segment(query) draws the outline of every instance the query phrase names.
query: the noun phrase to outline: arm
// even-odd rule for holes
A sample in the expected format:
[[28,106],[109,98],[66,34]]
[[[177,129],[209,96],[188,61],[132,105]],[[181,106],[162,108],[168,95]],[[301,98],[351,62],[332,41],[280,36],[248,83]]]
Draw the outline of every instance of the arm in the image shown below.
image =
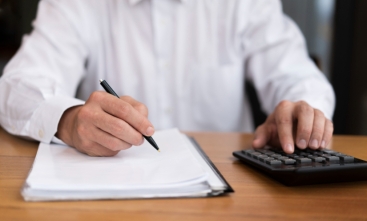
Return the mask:
[[62,114],[67,108],[77,105],[81,105],[85,102],[74,98],[77,86],[84,73],[84,63],[87,57],[87,50],[81,41],[81,37],[77,30],[78,28],[72,21],[76,19],[74,13],[64,13],[66,6],[64,2],[50,1],[40,1],[37,17],[34,23],[34,29],[30,36],[24,36],[21,47],[6,67],[3,76],[0,81],[0,124],[10,133],[23,136],[44,142],[50,142],[56,132],[58,123]]
[[[262,147],[268,143],[282,146],[286,152],[293,152],[294,143],[300,148],[310,147],[316,149],[320,147],[326,147],[330,141],[333,129],[331,121],[335,100],[332,88],[323,75],[308,57],[304,40],[300,32],[293,22],[282,13],[279,1],[261,1],[256,1],[248,27],[243,34],[243,45],[247,60],[247,78],[254,83],[264,110],[269,114],[268,120],[255,131],[254,147]],[[293,138],[293,128],[296,132]]]
[[50,0],[40,2],[37,18],[34,24],[34,30],[30,36],[25,38],[19,51],[6,67],[4,76],[0,79],[0,123],[8,132],[44,142],[49,143],[55,135],[67,144],[74,147],[84,153],[95,156],[112,156],[122,150],[142,143],[143,139],[142,134],[150,136],[155,132],[147,117],[148,113],[146,107],[142,104],[129,97],[116,98],[104,92],[94,92],[86,102],[74,98],[78,84],[85,75],[85,64],[88,57],[88,49],[86,42],[88,35],[88,16],[93,15],[85,7],[89,6],[90,1],[56,1]]

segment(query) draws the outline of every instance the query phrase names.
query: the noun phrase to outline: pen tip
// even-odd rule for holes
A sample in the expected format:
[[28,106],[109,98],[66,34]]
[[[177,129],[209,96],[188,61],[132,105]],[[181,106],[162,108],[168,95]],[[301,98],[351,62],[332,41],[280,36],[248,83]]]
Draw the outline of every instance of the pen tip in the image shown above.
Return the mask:
[[159,149],[156,151],[161,152]]
[[102,79],[99,80],[101,84],[103,81],[103,79]]

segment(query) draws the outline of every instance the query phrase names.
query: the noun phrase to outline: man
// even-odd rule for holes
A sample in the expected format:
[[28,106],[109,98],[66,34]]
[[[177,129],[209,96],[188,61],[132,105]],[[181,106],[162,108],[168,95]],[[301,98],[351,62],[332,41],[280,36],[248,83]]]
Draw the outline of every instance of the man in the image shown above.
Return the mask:
[[[252,131],[251,114],[244,92],[244,79],[254,82],[264,110],[270,115],[265,123],[256,130],[253,146],[258,148],[268,144],[281,146],[287,153],[293,153],[295,145],[302,149],[309,147],[314,149],[326,147],[331,140],[333,126],[330,120],[334,109],[334,95],[331,86],[307,56],[304,40],[293,22],[283,15],[279,1],[271,0],[114,0],[107,1],[93,0],[61,1],[45,0],[40,3],[32,34],[24,38],[21,48],[7,66],[0,82],[0,124],[11,133],[32,138],[43,142],[62,141],[84,153],[95,156],[112,156],[121,150],[143,143],[142,134],[149,136],[157,129],[177,127],[183,130]],[[118,99],[100,90],[99,81],[102,77],[121,95],[127,95]]]

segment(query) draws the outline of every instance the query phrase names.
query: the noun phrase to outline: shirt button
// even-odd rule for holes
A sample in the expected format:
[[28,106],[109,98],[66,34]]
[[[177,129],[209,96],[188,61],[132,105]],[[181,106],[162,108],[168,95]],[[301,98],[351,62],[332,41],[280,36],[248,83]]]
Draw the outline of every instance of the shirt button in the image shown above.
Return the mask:
[[44,131],[40,129],[38,133],[39,137],[42,138],[43,138],[44,134]]

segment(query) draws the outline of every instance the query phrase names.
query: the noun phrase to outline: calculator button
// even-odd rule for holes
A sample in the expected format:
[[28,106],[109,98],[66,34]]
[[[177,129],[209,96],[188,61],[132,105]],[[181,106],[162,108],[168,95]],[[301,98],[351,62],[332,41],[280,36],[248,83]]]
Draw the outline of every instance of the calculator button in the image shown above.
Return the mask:
[[273,154],[269,156],[276,158],[274,157],[281,157],[281,155],[279,154]]
[[345,163],[354,162],[354,157],[350,156],[343,155],[345,156],[340,156],[340,157],[343,161]]
[[275,159],[270,157],[269,157],[267,158],[263,158],[259,160],[263,162],[267,162],[273,160]]
[[339,157],[341,156],[344,156],[344,154],[340,153],[335,153],[331,155]]
[[339,160],[339,157],[333,156],[325,156],[326,160],[332,162],[339,162],[340,158]]
[[255,151],[251,149],[246,149],[248,150],[242,150],[242,153],[247,155],[250,156],[252,155],[250,154],[255,152]]
[[270,155],[275,153],[272,151],[266,150],[265,153],[266,154]]
[[253,156],[253,158],[258,159],[260,158],[258,157],[263,155],[260,153],[254,153]]
[[256,151],[261,153],[264,154],[266,153],[266,150],[261,149],[257,149]]
[[326,159],[325,158],[316,156],[317,157],[308,157],[312,159],[312,161],[320,163],[325,161]]
[[321,150],[325,153],[330,154],[337,153],[337,152],[330,150]]
[[262,155],[262,154],[258,152],[253,152],[255,153],[251,153],[251,154],[253,157],[258,155]]
[[285,159],[289,159],[289,158],[285,156],[278,157],[279,160]]
[[310,163],[313,161],[311,159],[307,158],[300,158],[296,159],[298,161],[296,162],[303,163]]
[[268,164],[273,165],[280,165],[283,163],[279,160],[270,160],[272,161],[267,161]]
[[297,161],[293,159],[288,159],[290,158],[281,160],[284,164],[288,165],[293,164]]
[[264,155],[258,155],[257,158],[258,159],[261,161],[263,161],[263,159],[268,158],[268,156],[263,154]]

